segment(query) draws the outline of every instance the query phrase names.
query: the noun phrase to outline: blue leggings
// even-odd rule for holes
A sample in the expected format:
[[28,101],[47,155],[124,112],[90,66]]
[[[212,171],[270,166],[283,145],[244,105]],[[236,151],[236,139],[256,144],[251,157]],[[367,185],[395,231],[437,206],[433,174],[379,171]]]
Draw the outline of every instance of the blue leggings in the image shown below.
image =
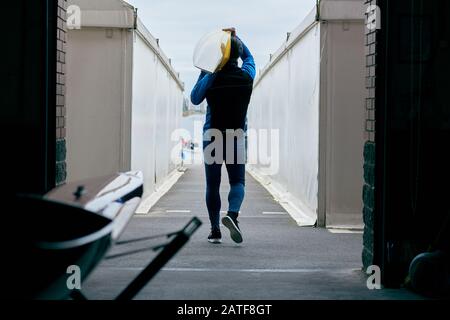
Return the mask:
[[[208,164],[205,161],[206,187],[206,203],[212,228],[220,228],[220,214],[221,206],[220,189],[222,164],[225,163],[228,174],[230,189],[228,196],[228,212],[239,213],[245,194],[245,162],[237,161],[238,155],[245,152],[244,142],[239,140],[234,142],[234,160],[227,164],[226,157],[226,148],[223,149],[223,157],[220,157],[221,161],[217,161],[216,163]],[[212,142],[208,141],[203,141],[203,150]]]

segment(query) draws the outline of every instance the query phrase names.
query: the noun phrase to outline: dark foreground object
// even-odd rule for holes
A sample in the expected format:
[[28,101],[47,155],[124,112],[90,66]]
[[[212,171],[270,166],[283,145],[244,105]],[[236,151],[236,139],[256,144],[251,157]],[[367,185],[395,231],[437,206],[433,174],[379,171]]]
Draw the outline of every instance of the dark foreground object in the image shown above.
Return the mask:
[[450,297],[450,258],[444,251],[436,251],[435,252],[425,253],[419,255],[412,261],[409,273],[411,281],[411,285],[414,290],[427,296],[439,298],[446,297]]
[[[4,260],[1,273],[4,279],[3,293],[10,299],[49,299],[53,300],[70,299],[85,299],[72,277],[78,272],[81,284],[104,258],[109,249],[114,245],[128,224],[140,202],[143,191],[141,172],[130,172],[63,186],[44,196],[18,195],[10,202],[11,206],[3,218],[6,228],[2,235],[2,242],[4,246]],[[120,295],[118,299],[132,299],[152,278],[184,245],[202,223],[194,217],[182,231],[164,235],[172,239],[167,243],[147,250],[162,250],[156,257]],[[13,236],[6,231],[14,231]],[[135,252],[124,253],[131,254]]]

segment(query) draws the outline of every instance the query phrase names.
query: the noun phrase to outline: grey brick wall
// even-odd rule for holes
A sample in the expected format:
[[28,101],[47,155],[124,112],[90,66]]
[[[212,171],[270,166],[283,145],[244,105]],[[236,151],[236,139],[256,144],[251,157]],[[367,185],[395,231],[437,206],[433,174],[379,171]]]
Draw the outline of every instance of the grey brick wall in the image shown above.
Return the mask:
[[[365,226],[364,230],[362,258],[364,269],[373,264],[374,240],[374,213],[375,191],[375,108],[376,104],[375,97],[375,82],[376,76],[375,72],[376,66],[376,30],[371,30],[365,27],[366,48],[365,46],[366,62],[366,86],[367,92],[365,104],[366,115],[365,126],[365,137],[366,141],[364,149],[364,183],[362,195],[364,204],[363,217]],[[372,5],[377,5],[377,0],[366,0],[365,3],[367,6]]]
[[56,179],[56,185],[60,185],[64,183],[67,175],[66,168],[66,117],[65,94],[65,65],[66,43],[66,37],[67,33],[66,26],[66,18],[67,0],[58,0],[58,6],[57,13],[58,17],[57,21],[57,62],[56,60],[57,68],[57,85],[56,92],[57,96],[56,103]]

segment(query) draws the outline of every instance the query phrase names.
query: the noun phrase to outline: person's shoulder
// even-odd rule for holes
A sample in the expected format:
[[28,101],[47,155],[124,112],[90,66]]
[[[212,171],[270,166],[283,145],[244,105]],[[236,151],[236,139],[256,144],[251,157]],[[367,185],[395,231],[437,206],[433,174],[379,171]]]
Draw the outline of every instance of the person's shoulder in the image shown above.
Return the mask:
[[241,75],[244,81],[251,83],[253,83],[254,80],[252,76],[245,70],[241,69]]
[[217,76],[213,84],[213,87],[227,85],[246,85],[251,84],[253,83],[253,79],[249,73],[244,70],[240,68],[236,69],[238,70],[234,70],[231,72],[221,72],[217,73]]

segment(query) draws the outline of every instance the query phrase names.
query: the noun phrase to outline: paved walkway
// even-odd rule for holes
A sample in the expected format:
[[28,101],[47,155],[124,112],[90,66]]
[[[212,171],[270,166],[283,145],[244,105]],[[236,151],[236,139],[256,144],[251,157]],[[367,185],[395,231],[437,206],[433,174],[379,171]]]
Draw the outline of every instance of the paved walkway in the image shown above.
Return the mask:
[[[225,228],[223,228],[223,245],[212,245],[206,241],[209,231],[209,224],[204,199],[204,176],[202,167],[192,166],[179,181],[152,209],[148,215],[134,217],[122,240],[174,231],[184,226],[192,216],[198,216],[204,223],[191,240],[139,295],[137,299],[394,299],[413,299],[417,297],[405,290],[367,290],[365,277],[361,270],[362,234],[333,234],[324,229],[298,227],[262,186],[248,175],[247,190],[240,223],[244,236],[244,243],[238,246],[232,242]],[[88,297],[94,299],[113,299],[151,258],[154,254],[146,252],[115,259],[105,260],[85,284],[83,290]],[[141,248],[147,244],[140,243],[126,246],[115,246],[110,255],[130,249]],[[226,211],[227,176],[224,169],[222,192],[223,206]],[[158,243],[148,241],[148,245],[154,245]]]

